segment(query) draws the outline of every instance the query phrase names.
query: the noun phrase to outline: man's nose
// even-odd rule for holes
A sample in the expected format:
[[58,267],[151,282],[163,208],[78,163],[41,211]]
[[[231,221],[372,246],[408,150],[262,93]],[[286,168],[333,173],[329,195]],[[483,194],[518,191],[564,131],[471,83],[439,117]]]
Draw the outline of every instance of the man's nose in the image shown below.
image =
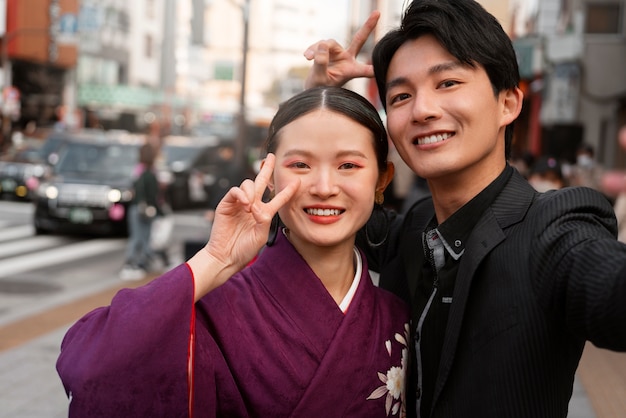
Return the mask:
[[440,118],[441,112],[435,94],[432,94],[426,91],[422,91],[415,95],[413,103],[413,111],[412,113],[414,122],[423,123]]

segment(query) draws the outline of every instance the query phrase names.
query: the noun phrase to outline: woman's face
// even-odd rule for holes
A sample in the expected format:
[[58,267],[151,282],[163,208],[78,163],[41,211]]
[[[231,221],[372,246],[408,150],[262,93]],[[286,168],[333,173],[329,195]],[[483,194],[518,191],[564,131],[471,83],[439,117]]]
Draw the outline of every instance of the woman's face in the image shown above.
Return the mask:
[[372,211],[376,189],[383,191],[386,181],[380,181],[372,131],[347,117],[325,109],[320,109],[304,115],[280,129],[276,154],[276,161],[273,179],[276,192],[298,177],[301,183],[293,198],[279,210],[280,217],[290,232],[289,238],[297,248],[303,245],[328,246],[346,245],[353,246],[356,233],[368,220]]

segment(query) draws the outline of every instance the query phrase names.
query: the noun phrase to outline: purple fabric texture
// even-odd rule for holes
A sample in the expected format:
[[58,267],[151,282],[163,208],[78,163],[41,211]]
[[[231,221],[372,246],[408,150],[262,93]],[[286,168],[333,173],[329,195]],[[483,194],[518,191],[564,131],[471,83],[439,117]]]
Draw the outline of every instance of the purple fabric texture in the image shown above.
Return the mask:
[[193,417],[338,417],[342,416],[379,417],[404,415],[404,373],[407,367],[408,308],[402,300],[373,285],[364,262],[360,285],[347,312],[343,314],[328,292],[286,238],[280,234],[274,246],[266,248],[254,263],[197,303],[192,317],[193,280],[188,266],[180,266],[139,289],[119,291],[110,305],[89,313],[69,330],[63,342],[57,368],[67,392],[71,395],[70,417],[188,417],[188,352],[190,331],[194,337],[192,382],[193,390]]

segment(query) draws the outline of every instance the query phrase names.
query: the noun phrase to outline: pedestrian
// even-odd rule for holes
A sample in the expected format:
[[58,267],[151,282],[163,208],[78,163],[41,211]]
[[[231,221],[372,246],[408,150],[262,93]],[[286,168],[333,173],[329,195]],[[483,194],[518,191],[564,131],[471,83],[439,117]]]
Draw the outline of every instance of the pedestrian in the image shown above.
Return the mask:
[[556,157],[547,155],[539,158],[531,167],[527,176],[528,181],[537,191],[542,192],[561,189],[567,185],[565,177],[560,163]]
[[[622,170],[611,170],[604,173],[601,179],[600,187],[601,191],[614,200],[614,209],[618,224],[618,240],[626,243],[626,171]],[[626,152],[626,124],[619,129],[617,137],[619,146]]]
[[500,417],[515,418],[566,417],[576,371],[586,340],[604,349],[626,351],[626,246],[616,240],[616,220],[609,201],[596,190],[578,187],[539,193],[507,162],[513,134],[513,123],[520,113],[523,99],[516,56],[510,40],[496,19],[473,0],[413,0],[406,9],[399,27],[387,33],[374,47],[371,68],[355,60],[358,52],[375,25],[379,14],[373,13],[346,50],[334,41],[321,41],[308,48],[304,56],[315,61],[306,85],[341,84],[356,76],[374,74],[380,98],[386,111],[388,134],[401,156],[416,174],[426,179],[432,196],[416,203],[405,217],[394,218],[388,244],[372,249],[365,247],[370,268],[381,273],[380,284],[412,302],[412,337],[414,354],[407,391],[407,415],[426,417]]
[[[388,144],[385,129],[376,109],[364,97],[342,88],[324,87],[302,92],[280,106],[269,128],[266,159],[257,177],[229,190],[216,209],[209,242],[186,262],[142,287],[119,291],[109,306],[96,309],[77,322],[64,337],[57,368],[70,399],[70,416],[111,417],[237,416],[262,417],[379,417],[404,416],[404,372],[407,365],[409,308],[400,298],[373,285],[365,258],[355,246],[355,236],[382,203],[381,197],[393,174],[393,165],[387,161]],[[261,201],[267,187],[274,196],[267,204]],[[372,245],[380,245],[386,236],[371,236]],[[246,266],[262,250],[256,261]]]
[[571,185],[589,187],[601,190],[601,182],[605,169],[595,158],[595,150],[591,145],[584,143],[578,147],[576,154],[576,163],[569,167],[568,178],[569,178],[568,183]]
[[156,157],[155,149],[149,142],[139,148],[139,160],[134,174],[136,178],[133,184],[134,194],[129,206],[127,216],[129,235],[125,255],[125,263],[120,273],[120,279],[125,280],[139,280],[145,277],[149,268],[154,255],[150,245],[152,225],[157,216],[164,216],[159,199],[160,194],[158,180],[153,170]]

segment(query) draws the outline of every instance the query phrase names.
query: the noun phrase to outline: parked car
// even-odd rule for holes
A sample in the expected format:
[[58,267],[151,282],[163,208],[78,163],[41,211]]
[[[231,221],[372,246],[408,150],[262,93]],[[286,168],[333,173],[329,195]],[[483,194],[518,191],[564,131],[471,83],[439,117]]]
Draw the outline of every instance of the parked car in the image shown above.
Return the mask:
[[52,175],[39,186],[35,195],[35,211],[33,220],[36,232],[40,234],[52,232],[73,232],[106,235],[127,235],[127,209],[133,195],[132,186],[133,174],[138,161],[138,150],[145,140],[143,136],[120,133],[100,135],[66,135],[58,152],[58,160],[53,167]]
[[14,144],[5,152],[0,157],[0,197],[4,199],[29,200],[39,180],[46,175],[48,167],[42,152],[43,141],[39,139],[30,138],[26,138],[18,143]]
[[159,177],[161,182],[165,184],[165,196],[172,209],[177,210],[196,207],[214,208],[233,183],[237,181],[234,163],[234,149],[231,141],[222,141],[218,138],[213,136],[203,137],[169,136],[164,139],[161,151],[162,155],[161,169]]

